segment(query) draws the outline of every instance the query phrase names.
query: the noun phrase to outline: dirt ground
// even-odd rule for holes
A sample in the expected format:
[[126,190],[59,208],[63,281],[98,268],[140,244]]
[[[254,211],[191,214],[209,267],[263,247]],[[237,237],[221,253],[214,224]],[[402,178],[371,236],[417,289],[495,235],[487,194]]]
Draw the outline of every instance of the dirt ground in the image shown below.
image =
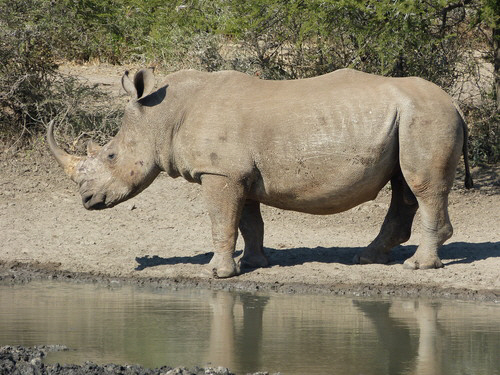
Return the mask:
[[[64,275],[72,278],[119,279],[228,289],[267,290],[304,293],[327,293],[429,295],[496,300],[500,300],[500,165],[473,169],[476,187],[468,191],[463,189],[463,175],[459,173],[451,195],[449,209],[455,235],[441,248],[440,255],[445,265],[442,269],[413,271],[404,269],[402,263],[415,251],[420,232],[420,220],[417,213],[411,239],[394,250],[389,265],[354,265],[351,259],[377,235],[389,205],[390,191],[386,186],[375,200],[361,205],[345,213],[327,216],[316,216],[263,207],[265,227],[265,246],[270,262],[270,267],[246,271],[240,276],[225,280],[211,280],[201,277],[201,270],[209,261],[212,254],[209,219],[201,199],[198,185],[160,175],[152,185],[138,196],[111,209],[102,211],[85,211],[75,185],[67,178],[42,146],[39,150],[16,155],[4,152],[0,157],[0,279],[13,279],[22,272],[35,273],[51,276]],[[119,87],[122,68],[95,66],[81,67],[67,66],[62,69],[69,73],[81,75],[111,91],[123,100]],[[237,247],[237,255],[241,254],[243,244],[240,238]]]

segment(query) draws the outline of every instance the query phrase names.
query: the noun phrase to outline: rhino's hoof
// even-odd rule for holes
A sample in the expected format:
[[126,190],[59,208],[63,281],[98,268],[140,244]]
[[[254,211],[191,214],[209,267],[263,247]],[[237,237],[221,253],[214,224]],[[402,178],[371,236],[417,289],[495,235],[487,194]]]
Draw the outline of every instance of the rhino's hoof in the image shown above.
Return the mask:
[[216,268],[212,269],[214,279],[215,278],[227,278],[238,275],[239,274],[239,270],[237,269],[227,269],[221,268],[215,269]]
[[238,261],[238,265],[242,268],[257,268],[266,267],[269,265],[269,261],[265,255],[256,255],[252,256],[244,256]]
[[418,260],[413,257],[408,259],[404,262],[403,267],[406,269],[414,270],[419,269],[435,269],[445,267],[439,258],[425,261],[420,261]]
[[220,265],[209,264],[203,271],[203,276],[213,278],[227,278],[238,275],[240,272],[240,270],[233,260],[228,264]]
[[238,275],[237,274],[237,272],[230,270],[226,270],[214,268],[205,268],[202,272],[202,276],[205,277],[218,279],[221,278],[227,278]]
[[386,264],[389,262],[389,258],[388,254],[384,253],[381,253],[373,250],[369,250],[369,251],[366,250],[361,253],[354,256],[353,261],[354,264]]

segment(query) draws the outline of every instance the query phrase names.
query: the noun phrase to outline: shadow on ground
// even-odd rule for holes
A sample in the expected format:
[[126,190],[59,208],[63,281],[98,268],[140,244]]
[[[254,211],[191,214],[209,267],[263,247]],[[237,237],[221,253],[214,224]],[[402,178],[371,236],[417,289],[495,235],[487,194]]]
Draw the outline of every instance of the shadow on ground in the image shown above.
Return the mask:
[[[352,260],[355,255],[365,248],[359,247],[352,247],[348,248],[338,247],[327,248],[323,247],[318,247],[314,248],[303,248],[281,249],[266,248],[266,253],[269,259],[271,265],[278,265],[283,267],[299,265],[312,262],[329,263],[336,263],[348,265],[353,264]],[[442,246],[439,253],[444,265],[471,263],[493,257],[500,257],[500,242],[469,243],[465,242],[455,242]],[[137,265],[135,269],[140,270],[152,267],[164,265],[187,264],[197,264],[201,265],[209,263],[213,253],[209,252],[193,256],[164,258],[156,255],[152,256],[136,257]],[[414,253],[416,249],[416,245],[410,245],[406,246],[398,246],[392,251],[390,264],[401,264]],[[241,255],[241,251],[236,251],[235,257]]]
[[143,257],[135,257],[136,261],[138,264],[134,270],[141,270],[152,267],[163,265],[188,264],[208,264],[214,253],[210,252],[208,253],[199,254],[195,256],[177,257],[164,258],[156,255],[152,256],[147,255]]

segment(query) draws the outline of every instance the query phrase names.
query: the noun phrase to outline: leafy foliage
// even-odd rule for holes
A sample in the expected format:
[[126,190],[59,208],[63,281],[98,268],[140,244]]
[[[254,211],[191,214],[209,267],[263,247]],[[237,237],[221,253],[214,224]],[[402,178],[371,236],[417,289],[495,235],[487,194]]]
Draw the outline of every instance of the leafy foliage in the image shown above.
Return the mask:
[[[184,68],[195,68],[207,70],[236,69],[268,79],[292,79],[314,76],[345,67],[391,76],[419,76],[435,82],[460,100],[471,126],[473,160],[498,162],[498,134],[498,98],[499,84],[498,21],[500,10],[497,0],[258,0],[251,1],[229,0],[148,0],[0,0],[0,59],[5,62],[0,70],[1,98],[2,132],[16,132],[18,128],[30,129],[27,113],[31,113],[50,97],[52,102],[61,88],[60,78],[55,75],[55,61],[62,60],[152,64],[172,71]],[[496,76],[485,86],[485,61],[494,63]],[[476,97],[468,93],[464,82],[480,82],[475,89]],[[6,123],[18,126],[5,128]]]
[[17,146],[21,146],[32,137],[45,132],[46,126],[51,119],[58,120],[65,128],[65,133],[74,136],[90,133],[108,134],[116,129],[121,116],[121,111],[109,107],[105,100],[107,95],[96,88],[85,84],[72,77],[68,77],[59,73],[55,62],[58,56],[53,46],[59,42],[57,27],[64,23],[57,22],[56,16],[61,16],[57,9],[49,7],[50,3],[33,0],[13,0],[0,6],[0,59],[2,63],[0,67],[0,137],[6,144],[14,141]]

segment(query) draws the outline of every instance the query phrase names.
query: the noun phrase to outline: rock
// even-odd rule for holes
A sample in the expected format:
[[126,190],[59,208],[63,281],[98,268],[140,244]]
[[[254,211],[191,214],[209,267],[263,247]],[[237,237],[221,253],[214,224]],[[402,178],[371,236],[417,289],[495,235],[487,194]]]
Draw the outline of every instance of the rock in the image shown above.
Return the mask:
[[100,365],[90,362],[86,362],[82,365],[68,364],[62,365],[58,363],[46,365],[41,361],[48,351],[70,350],[65,346],[61,345],[48,345],[36,347],[6,346],[0,347],[0,374],[35,375],[83,375],[92,374],[99,375],[103,374],[110,375],[204,375],[235,375],[228,369],[223,367],[211,368],[206,368],[196,367],[191,370],[183,367],[175,368],[166,366],[155,369],[150,369],[137,365],[126,365],[112,364]]

